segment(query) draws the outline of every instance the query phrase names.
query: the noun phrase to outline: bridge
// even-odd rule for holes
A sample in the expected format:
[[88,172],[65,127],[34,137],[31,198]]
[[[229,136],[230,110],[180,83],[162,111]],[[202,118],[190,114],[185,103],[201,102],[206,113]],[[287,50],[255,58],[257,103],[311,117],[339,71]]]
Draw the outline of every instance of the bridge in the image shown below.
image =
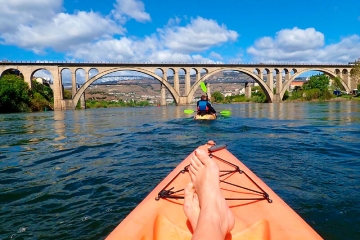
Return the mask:
[[[35,72],[39,70],[46,70],[51,73],[53,80],[54,102],[54,110],[60,110],[75,109],[76,106],[80,99],[84,100],[84,92],[91,84],[111,73],[119,71],[134,71],[145,74],[158,81],[161,85],[161,105],[165,105],[165,91],[168,90],[173,97],[176,105],[185,105],[190,104],[196,91],[199,87],[200,83],[207,81],[215,74],[224,71],[237,71],[247,75],[260,85],[266,95],[268,102],[281,102],[286,90],[289,89],[290,83],[303,73],[310,71],[319,71],[333,78],[338,77],[346,92],[356,87],[354,81],[351,80],[350,72],[352,68],[352,64],[325,64],[279,63],[270,64],[268,63],[238,64],[234,63],[227,64],[207,63],[120,63],[98,62],[6,62],[0,62],[0,74],[13,70],[19,71],[31,88],[32,82],[31,80]],[[62,78],[62,74],[65,69],[71,71],[72,95],[72,99],[64,99],[64,94]],[[83,69],[85,73],[85,82],[78,89],[76,85],[76,71]],[[180,82],[179,71],[184,72],[184,87],[180,90]],[[246,95],[251,95],[250,85],[246,85]],[[191,76],[191,72],[195,72],[195,81],[190,81]],[[97,74],[93,76],[89,76],[91,70],[96,70]],[[168,74],[169,70],[172,74]]]

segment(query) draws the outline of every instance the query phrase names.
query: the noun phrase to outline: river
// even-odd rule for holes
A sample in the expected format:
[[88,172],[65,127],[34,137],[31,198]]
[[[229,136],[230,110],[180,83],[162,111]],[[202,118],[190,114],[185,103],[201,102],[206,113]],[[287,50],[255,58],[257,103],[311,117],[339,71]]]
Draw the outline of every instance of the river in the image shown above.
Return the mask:
[[104,239],[121,221],[173,168],[198,146],[210,139],[220,144],[228,144],[228,150],[240,159],[281,197],[325,239],[360,239],[360,210],[359,206],[360,192],[360,101],[344,101],[340,102],[310,102],[267,104],[244,104],[214,105],[217,110],[232,110],[232,117],[223,117],[211,122],[195,122],[190,116],[183,113],[184,109],[194,109],[195,106],[95,109],[55,112],[8,114],[0,115],[0,239]]

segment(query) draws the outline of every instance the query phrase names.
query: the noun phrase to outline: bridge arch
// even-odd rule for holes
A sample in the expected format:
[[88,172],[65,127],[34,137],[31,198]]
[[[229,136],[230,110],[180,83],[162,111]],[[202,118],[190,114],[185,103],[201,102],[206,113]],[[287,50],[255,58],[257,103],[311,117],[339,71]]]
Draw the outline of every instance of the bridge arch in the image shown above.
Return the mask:
[[115,68],[113,69],[109,69],[99,73],[93,77],[89,79],[80,87],[76,93],[73,98],[73,102],[74,106],[76,106],[81,96],[90,85],[97,80],[102,77],[113,72],[122,71],[134,71],[146,74],[151,76],[157,80],[165,86],[169,91],[177,104],[179,101],[180,96],[175,90],[166,80],[155,73],[145,69],[139,68]]
[[[312,68],[308,68],[300,71],[299,72],[295,69],[294,73],[288,80],[284,82],[283,88],[280,94],[281,99],[282,99],[285,93],[285,92],[289,87],[292,81],[294,81],[296,77],[297,77],[306,72],[311,71],[318,71],[329,75],[334,78],[337,77],[339,77],[336,73],[340,73],[341,72],[340,70],[337,72],[338,69],[337,69],[333,72],[327,69]],[[346,90],[347,91],[349,91],[349,88],[342,78],[340,76],[340,79],[342,84]],[[345,68],[343,71],[346,70]]]
[[0,74],[0,79],[3,75],[8,74],[14,74],[19,76],[23,78],[24,80],[24,77],[21,71],[21,70],[14,68],[7,68],[3,70]]
[[230,67],[228,68],[222,68],[216,69],[212,71],[208,71],[208,69],[205,70],[207,70],[207,74],[203,76],[197,81],[194,84],[191,88],[189,95],[188,95],[190,99],[192,99],[201,82],[205,82],[208,78],[215,74],[219,72],[226,71],[238,71],[243,73],[253,78],[260,86],[263,89],[269,103],[273,101],[273,94],[271,90],[268,85],[264,82],[263,82],[261,78],[252,72],[246,69],[242,68],[234,68]]
[[156,68],[155,70],[155,74],[162,78],[164,77],[165,72],[163,68]]

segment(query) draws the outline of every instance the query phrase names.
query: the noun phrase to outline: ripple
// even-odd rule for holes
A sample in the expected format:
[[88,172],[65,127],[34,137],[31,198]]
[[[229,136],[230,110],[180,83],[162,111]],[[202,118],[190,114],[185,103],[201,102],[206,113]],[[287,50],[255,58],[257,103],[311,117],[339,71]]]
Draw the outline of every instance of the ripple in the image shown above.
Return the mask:
[[[354,103],[350,114],[343,105],[295,103],[287,105],[253,104],[220,105],[225,109],[230,109],[233,113],[231,117],[209,122],[196,122],[189,116],[177,115],[180,107],[153,108],[101,109],[61,112],[63,118],[54,112],[31,114],[0,115],[0,204],[3,221],[0,239],[104,239],[175,166],[198,146],[211,139],[220,144],[228,144],[228,149],[261,178],[326,239],[357,239],[360,235],[355,223],[359,221],[360,212],[358,206],[360,180],[358,174],[360,167],[358,148],[360,140],[360,107]],[[297,114],[288,114],[295,109]]]

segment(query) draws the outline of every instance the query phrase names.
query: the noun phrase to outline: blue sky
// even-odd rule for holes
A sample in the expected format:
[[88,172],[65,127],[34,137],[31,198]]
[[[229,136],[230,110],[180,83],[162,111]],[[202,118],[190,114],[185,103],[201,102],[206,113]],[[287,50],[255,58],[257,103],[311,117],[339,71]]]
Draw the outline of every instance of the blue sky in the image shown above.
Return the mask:
[[275,1],[261,0],[254,1],[230,0],[183,0],[179,1],[169,0],[49,0],[0,0],[0,60],[17,61],[99,61],[122,62],[209,62],[238,63],[282,62],[333,63],[345,63],[360,58],[360,0],[327,1],[319,0],[279,0]]

